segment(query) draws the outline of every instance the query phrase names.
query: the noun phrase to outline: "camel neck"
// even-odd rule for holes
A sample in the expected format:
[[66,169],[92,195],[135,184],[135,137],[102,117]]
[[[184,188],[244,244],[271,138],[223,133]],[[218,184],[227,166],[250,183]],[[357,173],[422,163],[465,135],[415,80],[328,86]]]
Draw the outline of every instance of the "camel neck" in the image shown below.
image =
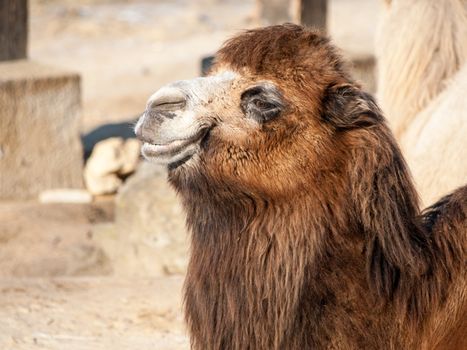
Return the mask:
[[[284,344],[309,345],[314,348],[338,346],[340,341],[355,348],[377,348],[383,344],[390,344],[395,348],[402,344],[400,329],[389,324],[400,323],[402,328],[409,324],[397,317],[395,295],[379,295],[378,291],[368,280],[368,262],[377,258],[368,256],[368,250],[372,248],[364,229],[359,225],[350,225],[347,217],[330,212],[322,213],[312,204],[298,198],[292,203],[274,203],[239,197],[234,201],[201,206],[200,202],[188,207],[189,226],[192,232],[192,249],[186,284],[185,304],[188,323],[198,348],[244,348],[245,342],[251,342],[251,348],[280,349]],[[404,283],[415,289],[419,282],[418,277],[409,270],[397,272],[395,284]],[[404,300],[410,300],[411,291],[404,287]],[[333,223],[325,219],[330,216],[334,217]],[[201,333],[207,329],[214,330],[207,334]],[[328,206],[321,206],[328,210],[333,210]],[[415,224],[408,221],[407,226]],[[308,316],[301,318],[300,313]]]
[[[255,209],[246,207],[237,202],[230,206],[214,206],[215,211],[208,213],[205,206],[202,217],[192,216],[192,254],[187,275],[185,303],[188,323],[200,349],[223,348],[245,348],[264,349],[280,349],[286,344],[318,346],[329,346],[334,332],[345,335],[347,344],[366,345],[365,336],[369,331],[361,317],[355,316],[364,309],[370,314],[377,306],[365,278],[365,255],[362,240],[355,239],[352,243],[330,239],[339,232],[311,216],[305,221],[289,206],[273,207],[268,204],[256,204]],[[375,334],[384,328],[381,319],[375,316],[371,327]],[[330,336],[314,339],[310,334],[309,329],[317,330],[312,334],[327,334]],[[310,317],[301,319],[296,317],[299,308]],[[253,222],[241,220],[253,212],[256,218]],[[200,334],[206,329],[213,330],[208,334]],[[363,330],[367,333],[354,332],[350,329]],[[337,324],[336,317],[343,318]],[[208,221],[215,216],[215,222]]]

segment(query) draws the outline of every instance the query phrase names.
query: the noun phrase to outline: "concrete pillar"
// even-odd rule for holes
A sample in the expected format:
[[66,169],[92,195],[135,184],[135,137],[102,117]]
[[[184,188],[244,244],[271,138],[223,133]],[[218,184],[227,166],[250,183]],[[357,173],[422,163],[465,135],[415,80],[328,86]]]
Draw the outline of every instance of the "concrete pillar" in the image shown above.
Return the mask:
[[16,199],[35,198],[42,190],[57,188],[81,188],[83,184],[82,177],[83,160],[81,142],[79,137],[80,99],[80,79],[79,75],[26,60],[0,62],[0,199]]

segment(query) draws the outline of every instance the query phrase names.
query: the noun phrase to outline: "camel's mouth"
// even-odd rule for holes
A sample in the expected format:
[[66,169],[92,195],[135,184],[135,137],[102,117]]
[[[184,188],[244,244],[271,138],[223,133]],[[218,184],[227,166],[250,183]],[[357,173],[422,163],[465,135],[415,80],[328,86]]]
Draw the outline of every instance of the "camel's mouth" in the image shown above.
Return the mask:
[[207,129],[202,129],[195,134],[195,135],[183,138],[173,140],[167,143],[161,144],[143,143],[141,150],[142,155],[148,160],[154,162],[168,165],[189,159],[199,150],[201,141],[208,131]]

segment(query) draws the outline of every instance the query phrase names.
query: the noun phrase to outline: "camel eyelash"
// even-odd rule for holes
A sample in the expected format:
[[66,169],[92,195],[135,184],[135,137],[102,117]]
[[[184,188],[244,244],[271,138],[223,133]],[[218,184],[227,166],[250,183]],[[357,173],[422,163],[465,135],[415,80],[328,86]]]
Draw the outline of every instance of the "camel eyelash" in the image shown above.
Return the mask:
[[272,109],[278,107],[274,104],[260,99],[254,99],[252,102],[255,106],[256,107],[260,109],[265,110]]
[[241,96],[241,108],[245,115],[260,122],[265,122],[276,118],[281,112],[283,105],[281,100],[281,96],[277,90],[273,85],[266,85],[256,86],[243,92]]

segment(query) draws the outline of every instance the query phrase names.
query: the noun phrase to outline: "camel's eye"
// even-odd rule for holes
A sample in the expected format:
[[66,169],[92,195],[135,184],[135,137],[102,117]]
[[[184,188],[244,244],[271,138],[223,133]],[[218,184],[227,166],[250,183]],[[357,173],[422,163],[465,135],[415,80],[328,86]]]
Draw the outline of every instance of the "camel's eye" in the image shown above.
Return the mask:
[[279,116],[283,108],[282,96],[275,86],[266,82],[265,84],[253,87],[244,91],[241,97],[241,107],[246,116],[254,119],[260,122],[266,122]]
[[274,104],[258,99],[257,99],[253,101],[254,105],[258,108],[264,110],[272,109],[276,107]]

